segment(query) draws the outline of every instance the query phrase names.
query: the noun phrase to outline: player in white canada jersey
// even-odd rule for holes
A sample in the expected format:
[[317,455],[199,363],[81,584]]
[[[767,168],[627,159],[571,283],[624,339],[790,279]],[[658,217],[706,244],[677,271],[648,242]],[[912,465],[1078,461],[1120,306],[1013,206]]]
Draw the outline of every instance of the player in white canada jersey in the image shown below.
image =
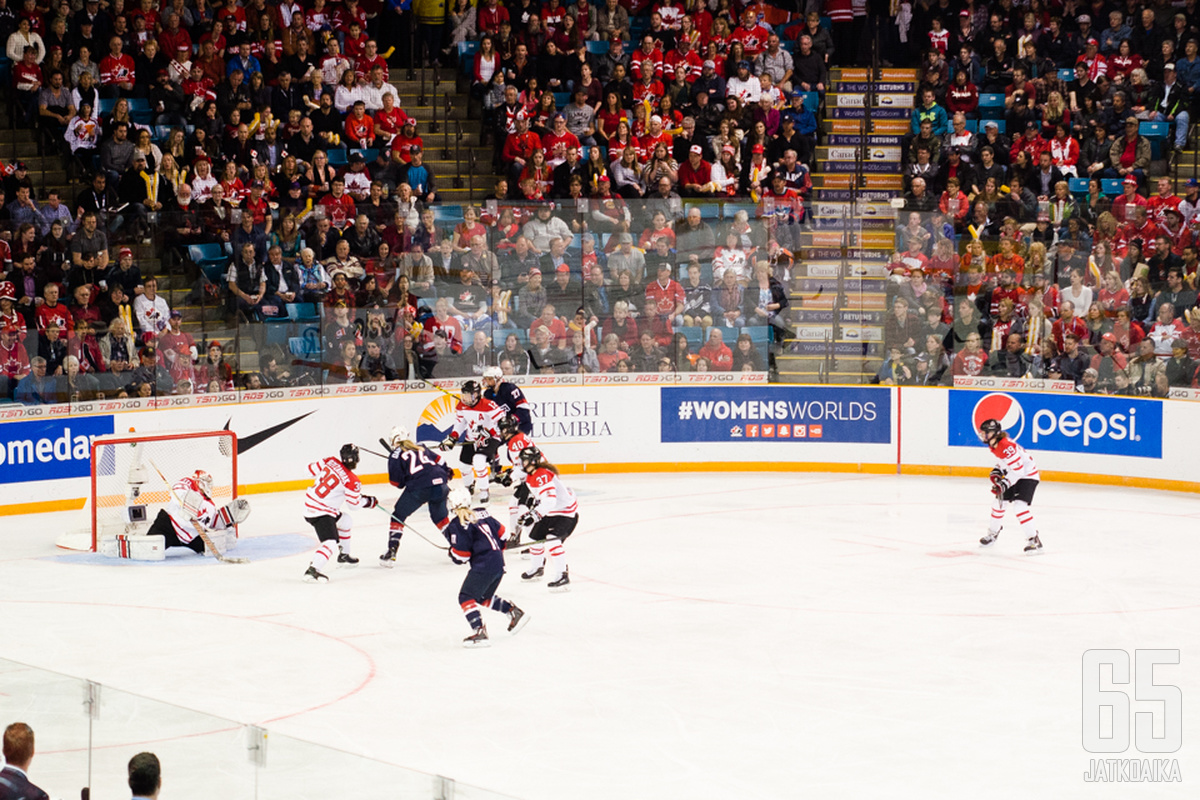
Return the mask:
[[459,440],[463,442],[459,461],[470,469],[463,468],[463,479],[468,490],[481,504],[489,501],[489,484],[490,464],[496,457],[500,442],[498,423],[504,413],[494,402],[482,397],[481,385],[473,380],[468,380],[462,385],[460,399],[455,410],[456,417],[451,431],[438,447],[443,451],[449,451]]
[[[176,481],[171,488],[172,500],[166,507],[160,510],[146,535],[160,535],[164,537],[165,548],[186,547],[198,553],[204,553],[205,547],[196,523],[203,527],[206,532],[222,531],[233,527],[248,515],[249,507],[245,500],[236,500],[222,507],[217,507],[211,497],[213,489],[213,480],[210,474],[203,470],[196,470],[192,475]],[[222,551],[231,545],[233,537],[221,537],[225,547],[218,546]]]
[[354,444],[345,444],[340,448],[339,458],[328,457],[308,464],[308,473],[314,477],[314,482],[306,492],[304,517],[313,526],[321,543],[303,577],[307,582],[328,582],[328,577],[322,571],[333,557],[336,547],[339,551],[336,562],[340,566],[356,566],[359,560],[350,554],[352,518],[341,511],[344,505],[370,509],[378,504],[375,497],[362,494],[360,481],[353,471],[359,461],[359,450]]
[[536,542],[530,549],[531,569],[522,575],[523,580],[529,581],[541,578],[544,573],[544,562],[547,550],[553,578],[547,585],[552,591],[567,591],[570,582],[563,543],[578,525],[578,507],[575,495],[562,481],[556,468],[548,462],[537,448],[532,446],[524,449],[520,455],[522,468],[525,473],[529,496],[526,502],[528,509],[519,522],[532,527],[529,537]]
[[1040,474],[1035,462],[1027,451],[1006,435],[1000,422],[995,419],[986,419],[980,425],[978,435],[988,446],[998,463],[990,474],[994,499],[988,533],[979,541],[984,548],[994,543],[1000,534],[1007,507],[1010,503],[1014,509],[1019,525],[1027,540],[1024,551],[1027,555],[1041,552],[1043,547],[1035,525],[1030,507],[1040,480]]

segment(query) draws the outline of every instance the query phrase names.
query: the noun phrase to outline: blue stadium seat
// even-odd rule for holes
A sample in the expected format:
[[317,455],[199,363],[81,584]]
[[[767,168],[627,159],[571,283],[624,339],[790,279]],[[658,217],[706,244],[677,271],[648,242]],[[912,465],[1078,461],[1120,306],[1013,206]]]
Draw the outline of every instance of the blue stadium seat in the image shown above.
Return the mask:
[[328,162],[330,166],[343,167],[348,164],[348,156],[345,150],[339,147],[330,147],[327,151]]
[[1074,177],[1069,179],[1069,187],[1072,194],[1082,195],[1086,195],[1088,190],[1089,180],[1085,178]]
[[434,205],[432,208],[436,222],[451,222],[456,224],[464,219],[461,205]]
[[1117,178],[1115,179],[1101,179],[1101,187],[1102,193],[1109,196],[1115,196],[1122,193],[1122,179]]
[[357,153],[363,156],[365,162],[369,165],[373,164],[376,160],[379,154],[379,149],[369,148],[371,149],[353,149],[349,152],[352,154]]
[[603,55],[608,53],[610,49],[610,43],[607,41],[588,41],[586,44],[587,53],[598,55]]
[[803,106],[815,114],[819,111],[819,94],[816,92],[809,91],[811,92],[804,92]]
[[313,303],[287,303],[288,319],[299,322],[310,321],[316,321],[320,320],[320,310],[317,304]]
[[721,207],[719,203],[713,202],[711,203],[699,203],[687,206],[689,210],[692,207],[698,207],[701,212],[701,219],[714,220],[720,219]]
[[1162,158],[1163,145],[1167,140],[1170,128],[1170,124],[1166,122],[1156,122],[1142,121],[1139,126],[1139,134],[1147,138],[1150,142],[1152,150],[1152,158],[1157,159]]
[[466,74],[470,74],[473,70],[473,64],[474,56],[478,51],[480,46],[479,41],[467,41],[458,43],[458,55],[460,71]]
[[758,212],[758,205],[754,203],[742,203],[728,202],[723,205],[723,218],[731,221],[739,210],[745,210],[748,214],[749,220],[754,221]]
[[693,350],[698,350],[702,345],[705,339],[705,332],[703,328],[698,326],[688,327],[681,326],[677,331],[684,334]]
[[1004,116],[1005,106],[1005,95],[997,93],[984,93],[979,96],[978,108],[983,119],[999,119]]
[[564,108],[570,101],[570,93],[566,92],[554,92],[555,103],[557,108],[560,109]]
[[1075,71],[1071,68],[1062,68],[1057,70],[1057,77],[1064,82],[1069,83],[1075,79]]
[[972,133],[978,133],[979,125],[979,121],[977,120],[969,119],[965,121],[965,129]]
[[756,344],[764,344],[770,341],[770,326],[748,326],[742,328],[740,332],[748,334],[751,338],[752,342]]

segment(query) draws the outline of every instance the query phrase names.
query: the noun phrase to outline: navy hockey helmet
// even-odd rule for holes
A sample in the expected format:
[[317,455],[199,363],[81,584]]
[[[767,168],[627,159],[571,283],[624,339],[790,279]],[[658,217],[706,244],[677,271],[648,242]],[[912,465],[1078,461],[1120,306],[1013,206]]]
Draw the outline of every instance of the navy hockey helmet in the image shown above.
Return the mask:
[[498,421],[498,429],[505,437],[512,437],[519,431],[519,421],[515,415],[511,413],[507,413]]
[[339,453],[339,459],[347,469],[353,470],[357,467],[360,457],[359,448],[351,442],[342,446]]
[[468,406],[473,406],[479,403],[482,395],[482,390],[478,382],[473,380],[469,380],[463,383],[460,392],[460,396],[463,403]]

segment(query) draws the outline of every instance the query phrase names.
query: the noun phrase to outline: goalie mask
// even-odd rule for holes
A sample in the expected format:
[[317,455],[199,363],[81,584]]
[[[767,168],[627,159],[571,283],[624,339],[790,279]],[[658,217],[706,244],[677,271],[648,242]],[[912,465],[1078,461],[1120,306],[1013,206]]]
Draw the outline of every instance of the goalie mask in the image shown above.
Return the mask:
[[341,447],[339,455],[339,459],[347,469],[352,470],[356,468],[359,462],[359,450],[357,446],[353,444],[346,444]]
[[402,426],[395,426],[391,428],[388,437],[388,442],[392,450],[399,448],[403,442],[412,440],[410,432]]
[[196,470],[192,478],[198,485],[203,494],[208,498],[211,499],[213,491],[213,478],[207,471],[201,470]]
[[510,438],[518,433],[519,427],[519,421],[515,415],[510,413],[504,415],[498,423],[498,429],[504,436]]
[[464,405],[471,407],[475,406],[480,402],[481,394],[481,389],[479,384],[475,381],[469,380],[462,385],[460,392],[460,398]]
[[995,419],[987,419],[981,423],[978,434],[981,441],[990,446],[994,446],[996,442],[1003,438],[1005,434],[1001,423]]
[[527,474],[536,471],[542,460],[542,455],[536,447],[530,446],[521,450],[519,457],[521,462],[522,468]]

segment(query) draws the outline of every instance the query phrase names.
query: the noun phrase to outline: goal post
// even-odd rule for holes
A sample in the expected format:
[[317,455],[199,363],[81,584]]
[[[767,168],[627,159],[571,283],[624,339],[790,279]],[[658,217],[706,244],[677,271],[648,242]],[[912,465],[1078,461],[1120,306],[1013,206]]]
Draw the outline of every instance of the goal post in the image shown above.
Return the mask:
[[96,551],[102,539],[121,534],[145,533],[158,513],[172,501],[170,488],[159,475],[159,469],[171,484],[200,470],[208,472],[213,478],[213,501],[219,507],[237,498],[237,437],[231,430],[213,431],[182,431],[120,434],[95,438],[91,446],[89,495],[85,505],[83,526],[60,537],[58,546],[68,549]]

